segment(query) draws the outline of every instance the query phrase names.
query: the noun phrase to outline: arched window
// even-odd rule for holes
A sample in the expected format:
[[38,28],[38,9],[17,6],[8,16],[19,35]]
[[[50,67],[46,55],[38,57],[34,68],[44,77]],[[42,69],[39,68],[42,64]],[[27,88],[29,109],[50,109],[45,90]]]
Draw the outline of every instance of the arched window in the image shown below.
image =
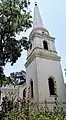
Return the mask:
[[31,79],[30,83],[31,91],[31,98],[33,98],[33,81]]
[[46,41],[43,41],[43,45],[44,49],[48,50],[48,45]]
[[56,95],[55,90],[54,84],[54,80],[51,78],[48,79],[49,87],[50,95]]
[[23,100],[26,96],[26,89],[24,89],[23,92]]

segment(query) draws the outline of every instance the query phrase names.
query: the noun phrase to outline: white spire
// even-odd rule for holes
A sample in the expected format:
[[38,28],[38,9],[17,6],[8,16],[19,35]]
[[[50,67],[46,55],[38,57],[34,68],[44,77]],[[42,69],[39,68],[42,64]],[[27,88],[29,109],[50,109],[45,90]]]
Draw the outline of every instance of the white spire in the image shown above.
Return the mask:
[[34,13],[33,25],[33,29],[36,28],[43,28],[43,24],[40,14],[38,7],[36,2],[35,1]]

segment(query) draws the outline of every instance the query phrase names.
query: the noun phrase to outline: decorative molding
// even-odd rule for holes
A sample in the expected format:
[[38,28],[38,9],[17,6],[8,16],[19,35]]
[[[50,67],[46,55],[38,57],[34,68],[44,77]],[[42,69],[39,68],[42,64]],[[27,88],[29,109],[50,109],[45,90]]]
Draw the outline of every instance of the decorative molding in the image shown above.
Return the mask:
[[11,91],[12,92],[13,91],[14,92],[18,90],[14,88],[9,89],[7,88],[1,88],[1,92],[5,92],[6,90],[6,92]]
[[46,35],[49,35],[49,31],[45,28],[41,27],[43,28],[40,27],[36,27],[38,28],[34,28],[31,32],[29,36],[29,37],[35,32],[39,30],[43,31],[41,32],[44,33],[44,34],[47,33]]
[[30,54],[29,56],[28,54],[27,60],[29,58],[35,49],[39,49],[44,51],[47,52],[45,51],[51,52],[57,54],[57,51],[53,50],[46,50],[44,49],[39,47],[35,47]]
[[56,61],[60,61],[61,57],[58,56],[54,53],[47,50],[44,51],[44,49],[41,49],[37,47],[37,48],[34,49],[31,54],[27,57],[27,61],[25,65],[26,69],[30,63],[37,57],[45,59],[48,59]]
[[[32,30],[32,31],[29,37],[29,41],[33,40],[35,37],[40,37],[41,38],[45,37],[48,38],[48,39],[53,41],[54,40],[56,39],[48,34],[50,33],[47,34],[43,33],[40,33],[37,31],[38,29],[35,30]],[[42,32],[42,29],[40,29],[41,31]]]
[[[46,101],[46,104],[55,104],[55,102],[50,101]],[[45,102],[40,102],[39,105],[41,104],[45,104]],[[64,104],[66,104],[66,102],[61,102]]]

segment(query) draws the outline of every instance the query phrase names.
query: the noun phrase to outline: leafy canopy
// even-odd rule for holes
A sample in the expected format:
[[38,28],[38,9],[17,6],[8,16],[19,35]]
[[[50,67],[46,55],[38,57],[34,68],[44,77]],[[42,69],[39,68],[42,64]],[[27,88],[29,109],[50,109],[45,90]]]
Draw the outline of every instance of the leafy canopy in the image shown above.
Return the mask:
[[29,1],[25,0],[1,0],[0,3],[0,65],[2,66],[6,64],[8,62],[10,62],[12,66],[15,63],[19,56],[20,58],[21,54],[21,53],[23,49],[22,46],[27,50],[28,50],[29,44],[29,42],[28,42],[26,37],[21,37],[23,38],[19,40],[16,38],[16,34],[21,34],[19,33],[27,30],[27,29],[31,27],[32,22],[31,19],[32,17],[28,9],[28,7],[30,3]]
[[39,104],[38,107],[40,109],[37,109],[37,104],[35,103],[30,103],[28,100],[27,102],[22,100],[20,102],[19,100],[17,101],[12,100],[14,99],[10,100],[6,97],[4,99],[3,97],[2,108],[0,112],[0,120],[66,120],[66,111],[64,111],[63,108],[62,110],[60,105],[58,109],[58,104],[54,104],[56,105],[56,109],[58,110],[54,111],[52,110],[54,109],[49,109],[47,106],[47,101],[40,106]]

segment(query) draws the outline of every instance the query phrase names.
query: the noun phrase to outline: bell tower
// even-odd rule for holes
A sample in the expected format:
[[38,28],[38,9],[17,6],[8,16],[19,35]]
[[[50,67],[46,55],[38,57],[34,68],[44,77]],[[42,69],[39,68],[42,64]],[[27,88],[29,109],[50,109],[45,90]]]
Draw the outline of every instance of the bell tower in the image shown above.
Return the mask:
[[61,68],[60,61],[61,57],[57,55],[57,52],[55,46],[55,38],[51,36],[50,35],[47,29],[45,28],[44,28],[43,24],[39,11],[37,4],[38,3],[35,3],[34,12],[33,26],[33,30],[31,32],[29,36],[29,41],[31,42],[30,47],[27,53],[27,61],[25,65],[26,67],[26,75],[27,87],[30,87],[30,96],[31,100],[35,100],[34,101],[39,103],[41,102],[45,102],[43,101],[47,100],[49,104],[53,102],[54,101],[55,93],[54,84],[56,81],[56,91],[60,101],[64,102],[66,100],[64,84],[63,76]]

